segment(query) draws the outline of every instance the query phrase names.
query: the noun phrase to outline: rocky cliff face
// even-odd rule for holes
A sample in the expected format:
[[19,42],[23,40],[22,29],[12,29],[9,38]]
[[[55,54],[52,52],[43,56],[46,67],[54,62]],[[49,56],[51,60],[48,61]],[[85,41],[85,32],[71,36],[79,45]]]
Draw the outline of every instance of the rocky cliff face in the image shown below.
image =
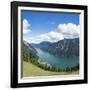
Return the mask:
[[79,38],[75,39],[66,39],[59,41],[56,43],[54,43],[47,48],[47,51],[57,56],[64,57],[64,56],[67,57],[79,56]]

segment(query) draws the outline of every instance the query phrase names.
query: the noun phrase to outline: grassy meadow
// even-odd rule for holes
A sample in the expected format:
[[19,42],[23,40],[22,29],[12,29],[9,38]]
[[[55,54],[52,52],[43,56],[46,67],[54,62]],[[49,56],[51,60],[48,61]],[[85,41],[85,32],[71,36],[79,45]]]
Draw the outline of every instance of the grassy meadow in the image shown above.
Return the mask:
[[27,77],[36,76],[44,76],[57,75],[64,75],[75,74],[79,74],[79,71],[78,70],[74,72],[59,72],[47,71],[38,67],[37,66],[32,64],[32,63],[24,61],[23,62],[23,77]]

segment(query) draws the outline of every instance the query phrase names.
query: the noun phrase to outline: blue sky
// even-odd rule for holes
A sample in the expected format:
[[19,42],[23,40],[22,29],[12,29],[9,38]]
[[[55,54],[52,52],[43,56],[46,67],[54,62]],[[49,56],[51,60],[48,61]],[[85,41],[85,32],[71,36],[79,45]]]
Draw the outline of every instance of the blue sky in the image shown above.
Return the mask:
[[[22,20],[27,23],[23,23],[26,25],[26,29],[25,30],[29,29],[27,30],[29,31],[30,29],[30,32],[29,32],[25,34],[23,33],[24,38],[28,41],[30,41],[30,38],[34,38],[32,39],[33,41],[35,36],[36,37],[40,35],[49,34],[47,33],[53,32],[57,33],[62,34],[64,38],[65,38],[63,34],[63,33],[67,33],[68,32],[62,32],[66,30],[67,31],[69,31],[65,28],[68,28],[70,25],[73,29],[73,27],[76,28],[77,28],[78,25],[79,27],[79,14],[63,13],[58,13],[50,12],[52,13],[48,12],[43,12],[27,11],[22,11],[21,16]],[[65,30],[62,30],[64,26]],[[60,29],[59,31],[59,27],[60,25]],[[68,36],[70,34],[66,35]],[[57,37],[57,34],[56,35]]]

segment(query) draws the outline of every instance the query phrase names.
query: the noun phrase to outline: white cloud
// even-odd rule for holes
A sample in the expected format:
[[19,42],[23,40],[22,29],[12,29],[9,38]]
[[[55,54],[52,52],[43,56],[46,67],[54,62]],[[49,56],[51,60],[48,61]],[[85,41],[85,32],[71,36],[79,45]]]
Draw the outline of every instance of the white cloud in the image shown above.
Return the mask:
[[66,38],[75,38],[79,37],[80,33],[80,25],[78,25],[71,23],[67,23],[69,24],[60,24],[58,25],[58,29],[59,33],[62,33],[65,39]]
[[28,40],[27,41],[31,43],[39,43],[43,41],[56,42],[65,38],[63,36],[61,33],[51,31],[51,32],[39,35],[35,37],[28,38]]
[[[58,30],[59,31],[55,30],[57,31],[50,31],[50,32],[35,36],[36,37],[31,37],[26,35],[26,37],[24,37],[24,40],[28,41],[30,43],[39,43],[44,41],[55,42],[56,42],[65,38],[71,39],[69,38],[73,39],[71,38],[78,38],[80,34],[80,25],[77,25],[72,23],[68,23],[66,24],[60,24],[57,26]],[[28,31],[30,32],[31,30],[27,30],[29,29],[26,27],[30,27],[30,25],[27,20],[24,20],[24,29],[27,31],[24,31],[24,33],[28,33]]]
[[31,32],[30,25],[27,19],[24,19],[23,22],[23,34],[29,34],[27,33]]
[[50,31],[52,32],[50,32],[47,34],[50,38],[52,41],[56,41],[64,39],[63,35],[61,33]]

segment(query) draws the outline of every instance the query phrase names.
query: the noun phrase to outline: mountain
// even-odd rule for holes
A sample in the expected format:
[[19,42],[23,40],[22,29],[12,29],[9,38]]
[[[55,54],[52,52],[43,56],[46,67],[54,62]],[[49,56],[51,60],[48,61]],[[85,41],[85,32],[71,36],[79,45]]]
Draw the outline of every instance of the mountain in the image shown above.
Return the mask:
[[23,57],[24,61],[29,61],[31,59],[38,59],[37,52],[28,42],[24,41],[23,42],[23,49],[22,47],[23,51]]
[[47,41],[43,41],[45,42],[42,42],[38,44],[34,44],[32,43],[31,45],[36,48],[41,48],[39,49],[47,50],[47,49],[52,43]]
[[64,57],[70,57],[79,56],[79,38],[74,38],[76,39],[67,39],[61,40],[55,43],[54,43],[48,47],[47,46],[47,50],[48,52],[57,56]]
[[33,46],[39,48],[48,52],[56,56],[65,57],[72,57],[79,56],[79,38],[74,38],[76,39],[64,39],[54,43],[47,42],[43,42],[39,44],[33,44]]

